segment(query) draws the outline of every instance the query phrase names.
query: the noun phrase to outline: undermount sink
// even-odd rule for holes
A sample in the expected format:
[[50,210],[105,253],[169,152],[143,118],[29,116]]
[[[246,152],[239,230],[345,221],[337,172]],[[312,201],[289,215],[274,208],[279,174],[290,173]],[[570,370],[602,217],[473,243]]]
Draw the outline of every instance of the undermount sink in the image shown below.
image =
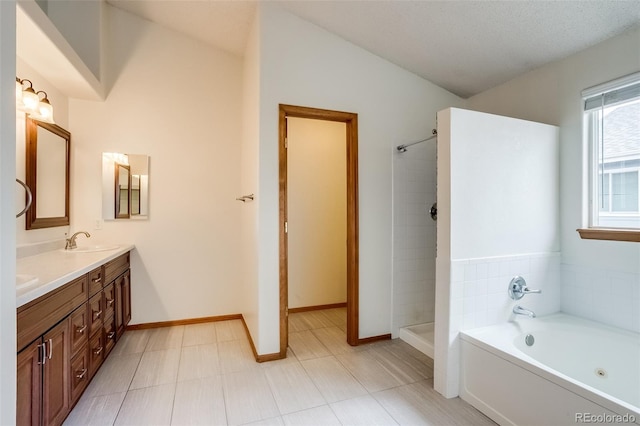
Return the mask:
[[37,284],[39,280],[38,277],[32,275],[24,274],[16,274],[16,287],[17,289],[21,289],[32,286],[32,285]]
[[105,251],[118,249],[120,245],[88,245],[86,246],[79,246],[74,249],[65,249],[64,251],[67,253],[85,253]]

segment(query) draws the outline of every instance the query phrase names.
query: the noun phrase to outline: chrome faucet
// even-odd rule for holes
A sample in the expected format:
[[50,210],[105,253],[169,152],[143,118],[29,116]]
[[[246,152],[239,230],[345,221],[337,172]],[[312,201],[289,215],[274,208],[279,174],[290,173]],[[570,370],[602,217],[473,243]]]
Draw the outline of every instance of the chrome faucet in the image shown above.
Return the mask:
[[66,250],[70,250],[75,249],[77,248],[76,239],[79,234],[84,234],[87,238],[91,237],[89,233],[85,231],[81,231],[74,233],[70,238],[66,239],[65,251]]
[[536,314],[532,311],[522,307],[523,306],[517,305],[513,307],[513,313],[517,315],[525,315],[531,318],[535,318]]

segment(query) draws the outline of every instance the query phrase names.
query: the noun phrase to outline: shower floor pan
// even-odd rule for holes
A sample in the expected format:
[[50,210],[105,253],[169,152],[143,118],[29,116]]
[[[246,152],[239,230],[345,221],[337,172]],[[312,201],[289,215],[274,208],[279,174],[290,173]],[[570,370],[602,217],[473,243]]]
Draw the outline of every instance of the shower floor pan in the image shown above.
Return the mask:
[[434,323],[425,323],[404,327],[399,330],[399,338],[433,359],[434,355]]

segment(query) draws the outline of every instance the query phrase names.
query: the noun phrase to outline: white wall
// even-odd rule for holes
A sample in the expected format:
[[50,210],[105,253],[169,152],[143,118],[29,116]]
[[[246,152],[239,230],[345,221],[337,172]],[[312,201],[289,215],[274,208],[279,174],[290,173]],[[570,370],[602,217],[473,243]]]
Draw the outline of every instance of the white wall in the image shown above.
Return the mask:
[[515,304],[508,296],[507,287],[512,277],[518,275],[524,277],[531,288],[542,290],[542,294],[529,296],[519,303],[543,316],[560,310],[560,279],[558,234],[559,224],[559,162],[558,127],[473,111],[452,108],[438,113],[438,234],[436,291],[439,302],[436,307],[436,326],[434,388],[449,398],[458,394],[459,354],[458,331],[515,320],[512,309]]
[[14,75],[16,71],[16,37],[15,33],[16,23],[16,4],[14,0],[0,1],[0,207],[0,378],[0,424],[7,425],[15,424],[16,412],[16,300],[15,286],[16,252],[15,215],[18,211],[14,196],[16,171],[15,162],[16,149],[15,140],[15,123],[16,119]]
[[360,304],[360,338],[390,333],[391,329],[392,262],[392,173],[392,149],[400,142],[423,137],[433,126],[432,118],[436,111],[460,101],[456,96],[404,70],[270,4],[261,4],[258,12],[260,19],[260,145],[259,178],[260,185],[259,242],[260,321],[264,328],[260,338],[259,353],[271,353],[279,351],[278,227],[278,103],[358,113],[359,148]]
[[242,115],[240,181],[240,195],[254,194],[254,202],[238,203],[242,204],[240,219],[241,271],[239,291],[243,294],[243,312],[244,319],[256,345],[260,342],[259,302],[258,273],[258,207],[261,202],[261,195],[258,191],[259,151],[259,122],[260,58],[259,19],[256,15],[252,23],[245,48],[243,68]]
[[581,240],[575,229],[586,226],[587,181],[583,166],[587,155],[582,138],[582,117],[581,90],[638,71],[640,67],[640,29],[635,29],[560,61],[552,63],[514,79],[502,85],[470,98],[467,104],[469,108],[554,124],[560,126],[560,157],[561,243],[563,268],[562,305],[563,311],[634,331],[640,331],[640,243],[587,240]]
[[288,274],[288,307],[293,308],[314,306],[346,302],[346,239],[346,123],[289,117],[287,121],[287,166]]
[[[242,311],[244,294],[237,290],[241,279],[239,218],[242,206],[235,199],[240,191],[242,64],[241,59],[108,5],[109,93],[105,103],[71,99],[69,117],[73,143],[72,229],[91,231],[93,241],[130,242],[137,246],[132,261],[132,324],[238,313]],[[102,152],[124,152],[150,155],[150,220],[129,220],[104,222],[101,231],[93,228],[102,210],[101,181]]]

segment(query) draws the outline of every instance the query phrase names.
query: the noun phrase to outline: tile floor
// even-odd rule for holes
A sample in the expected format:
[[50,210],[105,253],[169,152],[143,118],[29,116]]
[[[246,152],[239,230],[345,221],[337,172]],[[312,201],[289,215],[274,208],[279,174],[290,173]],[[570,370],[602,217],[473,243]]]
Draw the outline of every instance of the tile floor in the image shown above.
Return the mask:
[[65,425],[302,425],[492,425],[492,421],[460,399],[446,399],[433,390],[433,361],[399,339],[354,347],[346,344],[346,313],[344,308],[291,314],[288,358],[261,364],[255,362],[241,320],[125,332],[66,421]]

